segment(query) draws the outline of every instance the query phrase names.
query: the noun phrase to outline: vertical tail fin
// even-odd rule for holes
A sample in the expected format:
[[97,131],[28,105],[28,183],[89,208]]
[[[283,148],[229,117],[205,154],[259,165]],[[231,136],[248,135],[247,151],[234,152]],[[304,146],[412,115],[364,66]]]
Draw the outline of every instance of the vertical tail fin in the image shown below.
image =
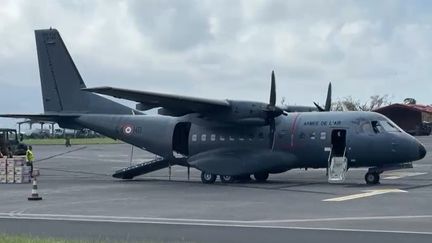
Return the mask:
[[44,109],[45,113],[84,113],[107,114],[132,114],[133,109],[92,93],[82,91],[81,89],[86,87],[59,33],[56,29],[47,29],[43,30],[36,30],[35,33],[38,57],[40,77],[42,92]]

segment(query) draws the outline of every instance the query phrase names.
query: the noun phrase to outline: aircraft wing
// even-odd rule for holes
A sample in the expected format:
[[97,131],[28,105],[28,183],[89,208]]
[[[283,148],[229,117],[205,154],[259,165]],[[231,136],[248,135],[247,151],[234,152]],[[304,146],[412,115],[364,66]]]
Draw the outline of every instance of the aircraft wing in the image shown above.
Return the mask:
[[9,118],[20,118],[33,120],[44,121],[53,121],[64,118],[76,118],[80,116],[76,114],[0,114],[0,117]]
[[286,152],[274,151],[270,149],[239,149],[241,148],[230,149],[224,148],[226,149],[217,149],[203,152],[192,156],[188,159],[188,163],[192,166],[200,170],[219,175],[228,175],[232,176],[236,175],[251,174],[264,171],[269,172],[282,172],[295,167],[299,161],[295,155]]
[[139,102],[147,109],[158,107],[162,107],[166,109],[180,114],[197,113],[203,113],[223,109],[228,109],[230,106],[229,102],[225,100],[217,100],[184,96],[144,91],[140,91],[117,88],[109,87],[97,87],[95,88],[84,88],[83,90],[100,94],[112,96],[118,98]]

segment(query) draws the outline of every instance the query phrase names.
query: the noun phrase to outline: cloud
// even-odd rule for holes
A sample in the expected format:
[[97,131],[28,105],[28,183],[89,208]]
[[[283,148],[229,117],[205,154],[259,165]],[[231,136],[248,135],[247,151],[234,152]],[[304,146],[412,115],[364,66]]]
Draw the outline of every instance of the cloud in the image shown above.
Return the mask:
[[[215,1],[48,1],[0,1],[0,84],[9,91],[0,97],[2,104],[14,99],[17,104],[21,102],[19,94],[25,93],[27,103],[40,104],[39,79],[33,29],[54,27],[59,30],[76,64],[88,86],[107,85],[204,97],[267,101],[271,70],[276,69],[278,97],[285,96],[290,104],[309,104],[313,101],[324,101],[327,82],[333,81],[335,99],[349,95],[364,100],[375,94],[388,94],[393,96],[396,102],[406,97],[414,97],[421,103],[432,104],[430,79],[432,72],[430,65],[432,57],[432,17],[430,13],[432,5],[429,1],[338,1],[334,0],[298,1],[227,0]],[[0,112],[42,112],[41,105],[0,107]]]

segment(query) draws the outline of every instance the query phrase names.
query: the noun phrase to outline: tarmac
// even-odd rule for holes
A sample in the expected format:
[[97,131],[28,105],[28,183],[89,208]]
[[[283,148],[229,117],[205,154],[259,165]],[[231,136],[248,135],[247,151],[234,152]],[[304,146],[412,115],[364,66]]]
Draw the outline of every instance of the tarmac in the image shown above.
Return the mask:
[[343,184],[328,184],[324,170],[292,170],[281,174],[271,175],[267,183],[246,182],[206,185],[201,183],[199,171],[192,169],[189,181],[186,168],[173,165],[170,181],[168,168],[129,180],[121,180],[110,177],[115,170],[154,158],[150,153],[134,148],[131,162],[132,148],[127,144],[75,146],[68,148],[61,146],[32,146],[42,175],[38,179],[39,194],[43,197],[43,201],[31,202],[26,199],[31,192],[31,184],[0,184],[0,233],[23,234],[77,239],[119,241],[194,242],[283,242],[294,240],[298,242],[324,242],[335,241],[366,242],[432,242],[432,137],[419,137],[429,152],[423,160],[414,162],[414,168],[387,172],[381,175],[381,184],[373,186],[365,185],[364,178],[367,168],[350,170]]

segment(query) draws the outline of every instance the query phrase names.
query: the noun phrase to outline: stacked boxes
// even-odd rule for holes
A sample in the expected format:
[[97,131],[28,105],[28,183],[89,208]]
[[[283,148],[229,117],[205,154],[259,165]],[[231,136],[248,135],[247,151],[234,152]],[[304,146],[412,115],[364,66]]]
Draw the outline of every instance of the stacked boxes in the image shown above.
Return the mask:
[[29,183],[31,180],[30,170],[30,166],[28,166],[22,165],[24,166],[15,167],[15,183]]
[[30,167],[25,165],[25,157],[21,156],[17,156],[13,158],[0,158],[0,183],[29,183],[31,179],[30,172]]
[[2,157],[4,158],[0,158],[0,183],[7,183],[7,165],[6,158]]

